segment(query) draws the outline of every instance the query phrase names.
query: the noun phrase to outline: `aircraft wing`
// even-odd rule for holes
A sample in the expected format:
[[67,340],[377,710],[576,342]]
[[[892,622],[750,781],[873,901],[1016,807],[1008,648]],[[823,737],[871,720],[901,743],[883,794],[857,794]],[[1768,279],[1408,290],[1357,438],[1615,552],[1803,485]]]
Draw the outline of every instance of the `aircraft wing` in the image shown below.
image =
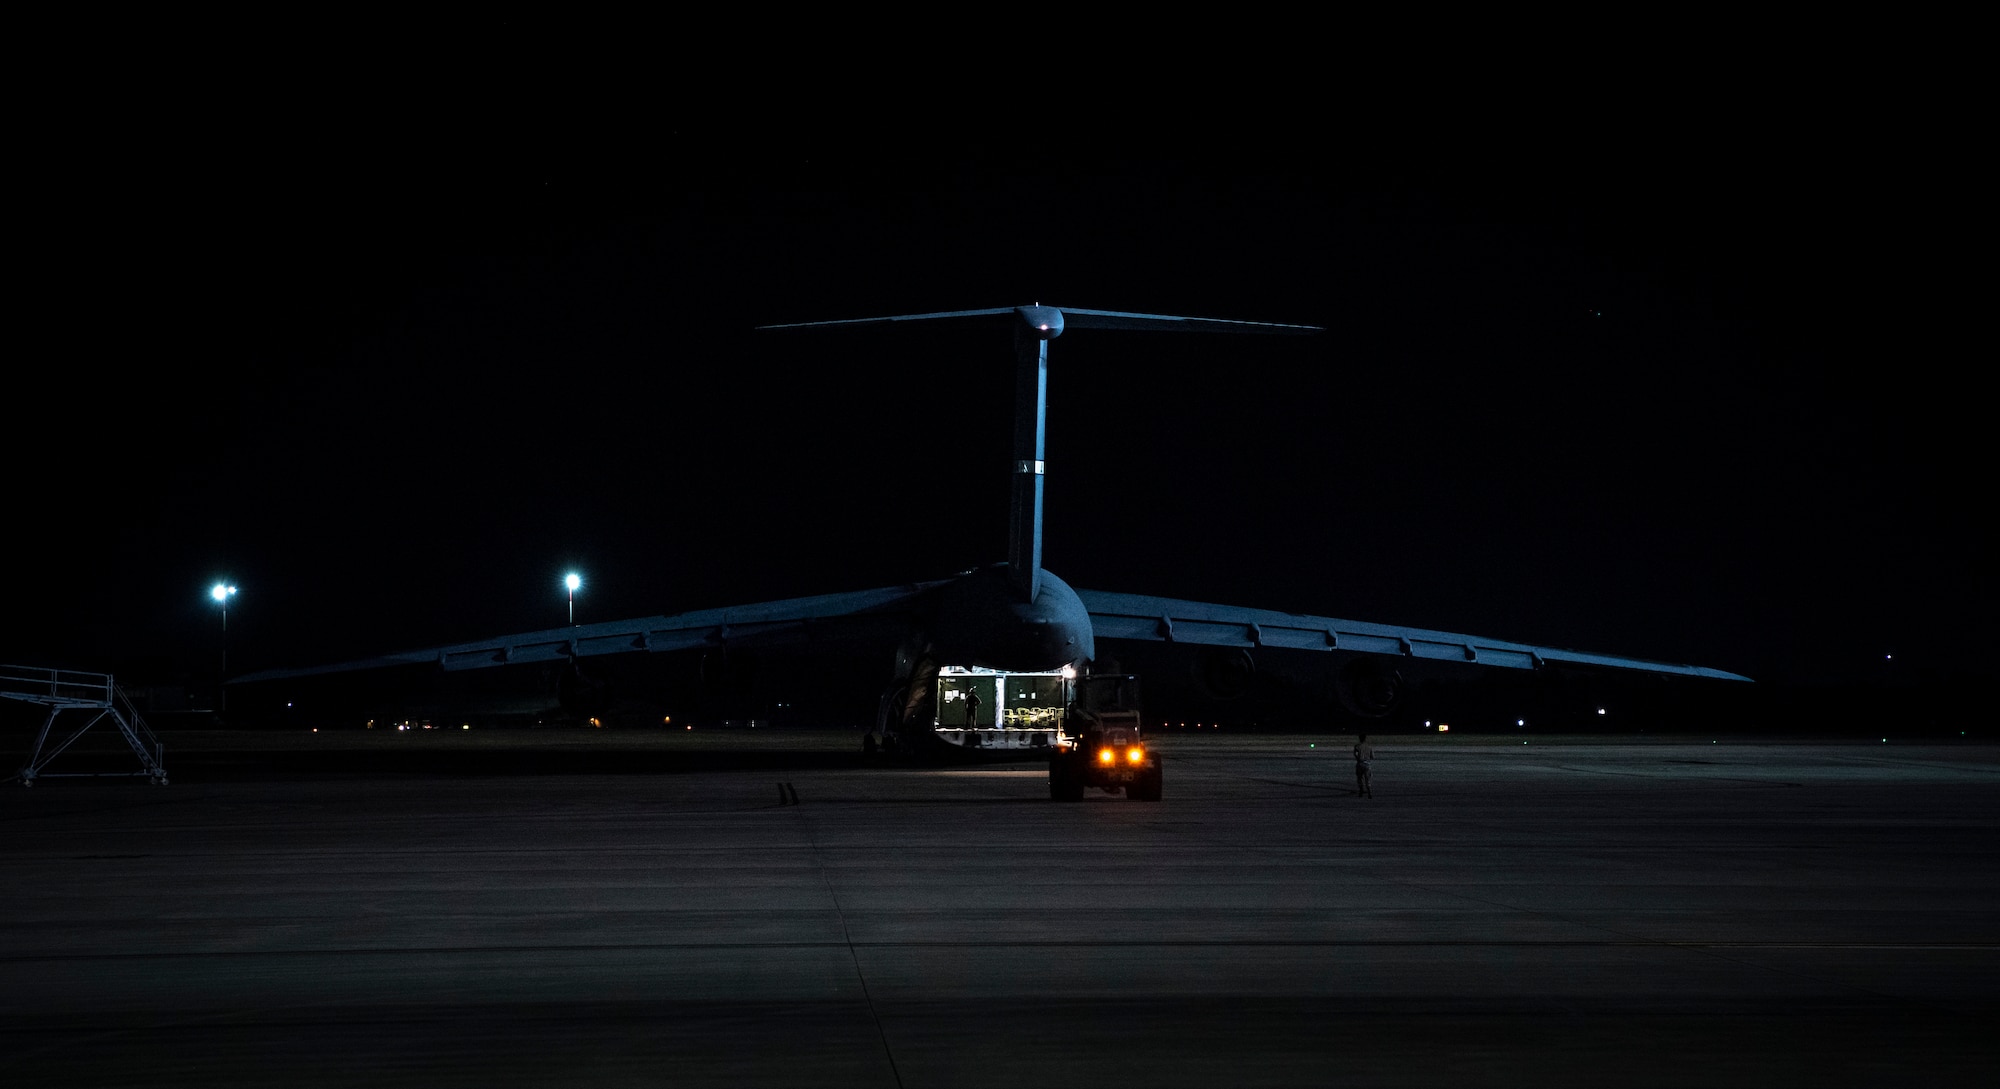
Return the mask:
[[1527,670],[1549,664],[1594,666],[1746,682],[1751,678],[1712,668],[1552,648],[1438,631],[1140,595],[1078,590],[1098,639],[1120,639],[1247,648],[1267,647],[1351,651]]
[[435,664],[448,672],[639,651],[662,652],[700,648],[786,645],[824,638],[847,638],[879,628],[888,635],[905,629],[916,599],[945,582],[937,581],[596,624],[577,625],[309,668],[269,670],[232,679],[232,685],[410,665]]

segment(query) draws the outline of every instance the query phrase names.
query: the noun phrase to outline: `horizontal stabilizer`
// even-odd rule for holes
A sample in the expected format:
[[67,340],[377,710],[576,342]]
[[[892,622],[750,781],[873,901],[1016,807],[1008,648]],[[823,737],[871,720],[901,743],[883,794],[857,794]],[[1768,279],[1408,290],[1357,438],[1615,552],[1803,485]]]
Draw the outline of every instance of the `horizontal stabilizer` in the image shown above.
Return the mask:
[[1306,335],[1324,331],[1318,326],[1133,313],[1082,309],[1061,308],[1068,328],[1177,331]]
[[1321,327],[1315,326],[1056,307],[1046,309],[1035,303],[1032,307],[1008,307],[760,326],[765,330],[789,330],[864,326],[917,321],[981,319],[1003,321],[1033,310],[1055,309],[1060,311],[1066,328],[1131,330],[1290,334],[1297,335],[1321,332]]

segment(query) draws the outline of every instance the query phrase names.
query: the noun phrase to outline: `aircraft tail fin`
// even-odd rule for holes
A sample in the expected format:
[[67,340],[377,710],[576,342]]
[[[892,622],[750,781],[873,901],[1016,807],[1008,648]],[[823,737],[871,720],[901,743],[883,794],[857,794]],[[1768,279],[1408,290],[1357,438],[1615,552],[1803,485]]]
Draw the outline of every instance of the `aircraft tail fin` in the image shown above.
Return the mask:
[[1036,304],[1026,306],[953,311],[761,326],[763,330],[829,329],[939,320],[971,321],[1012,327],[1016,364],[1016,388],[1008,560],[1011,582],[1023,599],[1032,602],[1040,594],[1047,344],[1069,328],[1117,330],[1208,332],[1302,335],[1324,331],[1316,326],[1055,307]]

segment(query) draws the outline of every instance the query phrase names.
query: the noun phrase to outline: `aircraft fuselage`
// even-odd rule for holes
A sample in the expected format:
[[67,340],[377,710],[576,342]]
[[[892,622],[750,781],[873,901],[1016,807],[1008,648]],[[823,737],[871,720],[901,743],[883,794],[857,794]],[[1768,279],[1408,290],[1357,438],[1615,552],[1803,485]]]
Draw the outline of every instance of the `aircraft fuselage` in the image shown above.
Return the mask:
[[1039,591],[1032,601],[1023,599],[1007,565],[995,565],[972,572],[939,589],[931,634],[933,654],[939,662],[1021,672],[1049,670],[1088,661],[1095,656],[1093,629],[1088,612],[1073,588],[1045,570],[1039,572]]

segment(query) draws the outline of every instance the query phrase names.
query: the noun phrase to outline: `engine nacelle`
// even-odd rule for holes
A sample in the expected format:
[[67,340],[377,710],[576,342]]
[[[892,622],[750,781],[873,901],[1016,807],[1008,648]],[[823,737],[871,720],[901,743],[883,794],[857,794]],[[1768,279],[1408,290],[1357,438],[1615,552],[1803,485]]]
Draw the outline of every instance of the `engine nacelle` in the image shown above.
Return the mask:
[[563,666],[556,679],[556,694],[558,704],[564,712],[578,719],[584,719],[602,716],[607,712],[611,702],[606,681],[589,676],[572,660]]
[[1203,648],[1191,664],[1194,679],[1202,692],[1210,698],[1225,701],[1239,699],[1249,692],[1256,675],[1256,664],[1249,651],[1241,648]]
[[1335,695],[1339,702],[1349,713],[1361,718],[1374,719],[1384,718],[1399,708],[1408,696],[1410,687],[1400,670],[1391,664],[1392,660],[1372,657],[1356,657],[1342,666],[1334,677]]

